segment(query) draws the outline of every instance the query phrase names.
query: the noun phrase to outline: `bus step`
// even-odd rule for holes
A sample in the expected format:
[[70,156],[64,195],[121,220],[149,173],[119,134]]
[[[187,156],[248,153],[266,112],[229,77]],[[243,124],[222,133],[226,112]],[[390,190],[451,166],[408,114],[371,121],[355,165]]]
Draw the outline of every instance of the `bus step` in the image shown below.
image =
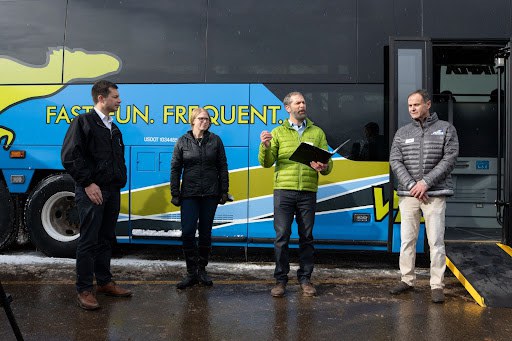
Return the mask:
[[447,266],[463,285],[479,305],[483,307],[503,307],[512,308],[512,248],[506,245],[498,243],[466,243],[462,244],[446,244],[446,250]]

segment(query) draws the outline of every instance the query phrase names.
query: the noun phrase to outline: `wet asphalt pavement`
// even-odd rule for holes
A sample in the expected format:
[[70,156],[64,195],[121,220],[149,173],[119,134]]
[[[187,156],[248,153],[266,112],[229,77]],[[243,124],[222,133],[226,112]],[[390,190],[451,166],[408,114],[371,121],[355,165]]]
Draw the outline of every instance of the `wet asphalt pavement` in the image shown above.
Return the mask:
[[[196,287],[181,291],[175,290],[175,285],[186,272],[177,249],[145,247],[130,249],[116,253],[112,268],[118,283],[135,291],[132,298],[97,297],[102,309],[95,311],[84,311],[76,306],[74,286],[74,259],[58,260],[44,257],[31,250],[4,252],[0,259],[0,278],[6,291],[13,295],[12,308],[25,340],[316,340],[509,340],[512,334],[512,310],[504,308],[483,308],[477,305],[456,278],[447,272],[444,304],[431,304],[428,282],[427,260],[420,257],[416,289],[412,292],[397,296],[389,295],[389,288],[398,283],[397,256],[378,254],[319,253],[313,279],[319,294],[312,298],[302,297],[297,281],[291,278],[284,298],[271,298],[273,264],[268,249],[245,257],[243,253],[234,256],[232,251],[217,250],[208,269],[214,283],[213,287]],[[0,308],[0,340],[15,340],[6,316]],[[293,263],[291,275],[295,274],[297,266]]]

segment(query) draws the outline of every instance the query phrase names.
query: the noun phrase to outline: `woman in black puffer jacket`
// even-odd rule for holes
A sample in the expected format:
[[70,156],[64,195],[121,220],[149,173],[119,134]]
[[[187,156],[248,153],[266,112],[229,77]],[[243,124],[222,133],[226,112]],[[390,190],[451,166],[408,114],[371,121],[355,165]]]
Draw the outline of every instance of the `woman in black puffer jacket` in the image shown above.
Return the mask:
[[[170,182],[172,202],[175,206],[181,206],[181,218],[183,251],[186,262],[187,276],[177,284],[177,289],[183,289],[199,283],[209,286],[214,285],[204,269],[208,263],[211,246],[211,233],[213,222],[218,203],[223,204],[228,200],[229,177],[225,150],[220,137],[208,131],[211,121],[208,112],[202,108],[197,108],[192,111],[190,118],[192,129],[179,138],[175,146],[171,163],[171,177]],[[199,230],[199,238],[196,244],[195,231]]]

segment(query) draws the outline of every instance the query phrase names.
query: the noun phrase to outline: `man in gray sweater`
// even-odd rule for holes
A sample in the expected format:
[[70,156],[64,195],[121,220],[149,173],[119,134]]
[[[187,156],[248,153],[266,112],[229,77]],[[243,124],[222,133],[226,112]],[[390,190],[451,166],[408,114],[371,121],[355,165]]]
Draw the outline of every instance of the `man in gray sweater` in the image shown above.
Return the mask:
[[430,113],[431,102],[428,93],[424,90],[416,90],[408,96],[408,109],[411,116],[412,122],[400,128],[395,134],[390,153],[390,165],[398,181],[397,193],[399,197],[399,207],[401,215],[401,243],[399,264],[401,273],[401,282],[389,292],[393,294],[400,294],[413,289],[415,278],[415,271],[416,245],[418,237],[421,213],[423,214],[430,251],[430,283],[433,303],[444,303],[443,282],[446,265],[444,240],[445,224],[446,197],[453,195],[453,184],[450,175],[455,165],[459,150],[459,144],[456,130],[453,125],[448,122],[440,120],[436,113]]

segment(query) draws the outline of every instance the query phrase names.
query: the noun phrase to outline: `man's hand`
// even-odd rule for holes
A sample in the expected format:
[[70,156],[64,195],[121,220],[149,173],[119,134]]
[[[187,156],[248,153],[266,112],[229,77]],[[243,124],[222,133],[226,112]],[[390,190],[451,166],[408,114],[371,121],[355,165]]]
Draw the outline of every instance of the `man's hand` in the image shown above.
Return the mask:
[[328,163],[323,163],[315,161],[311,161],[310,164],[310,166],[314,169],[319,172],[321,172],[327,169],[328,167]]
[[410,192],[411,196],[412,196],[424,202],[426,202],[429,198],[427,194],[428,187],[425,181],[424,180],[420,180],[411,188]]
[[89,186],[85,187],[85,191],[91,202],[97,205],[101,205],[103,203],[103,199],[102,194],[100,187],[95,184],[96,183],[91,183]]
[[181,205],[181,201],[179,197],[172,197],[171,202],[174,206],[179,207]]
[[272,134],[269,132],[265,130],[261,132],[260,137],[261,142],[267,149],[270,145],[270,142],[272,138]]

